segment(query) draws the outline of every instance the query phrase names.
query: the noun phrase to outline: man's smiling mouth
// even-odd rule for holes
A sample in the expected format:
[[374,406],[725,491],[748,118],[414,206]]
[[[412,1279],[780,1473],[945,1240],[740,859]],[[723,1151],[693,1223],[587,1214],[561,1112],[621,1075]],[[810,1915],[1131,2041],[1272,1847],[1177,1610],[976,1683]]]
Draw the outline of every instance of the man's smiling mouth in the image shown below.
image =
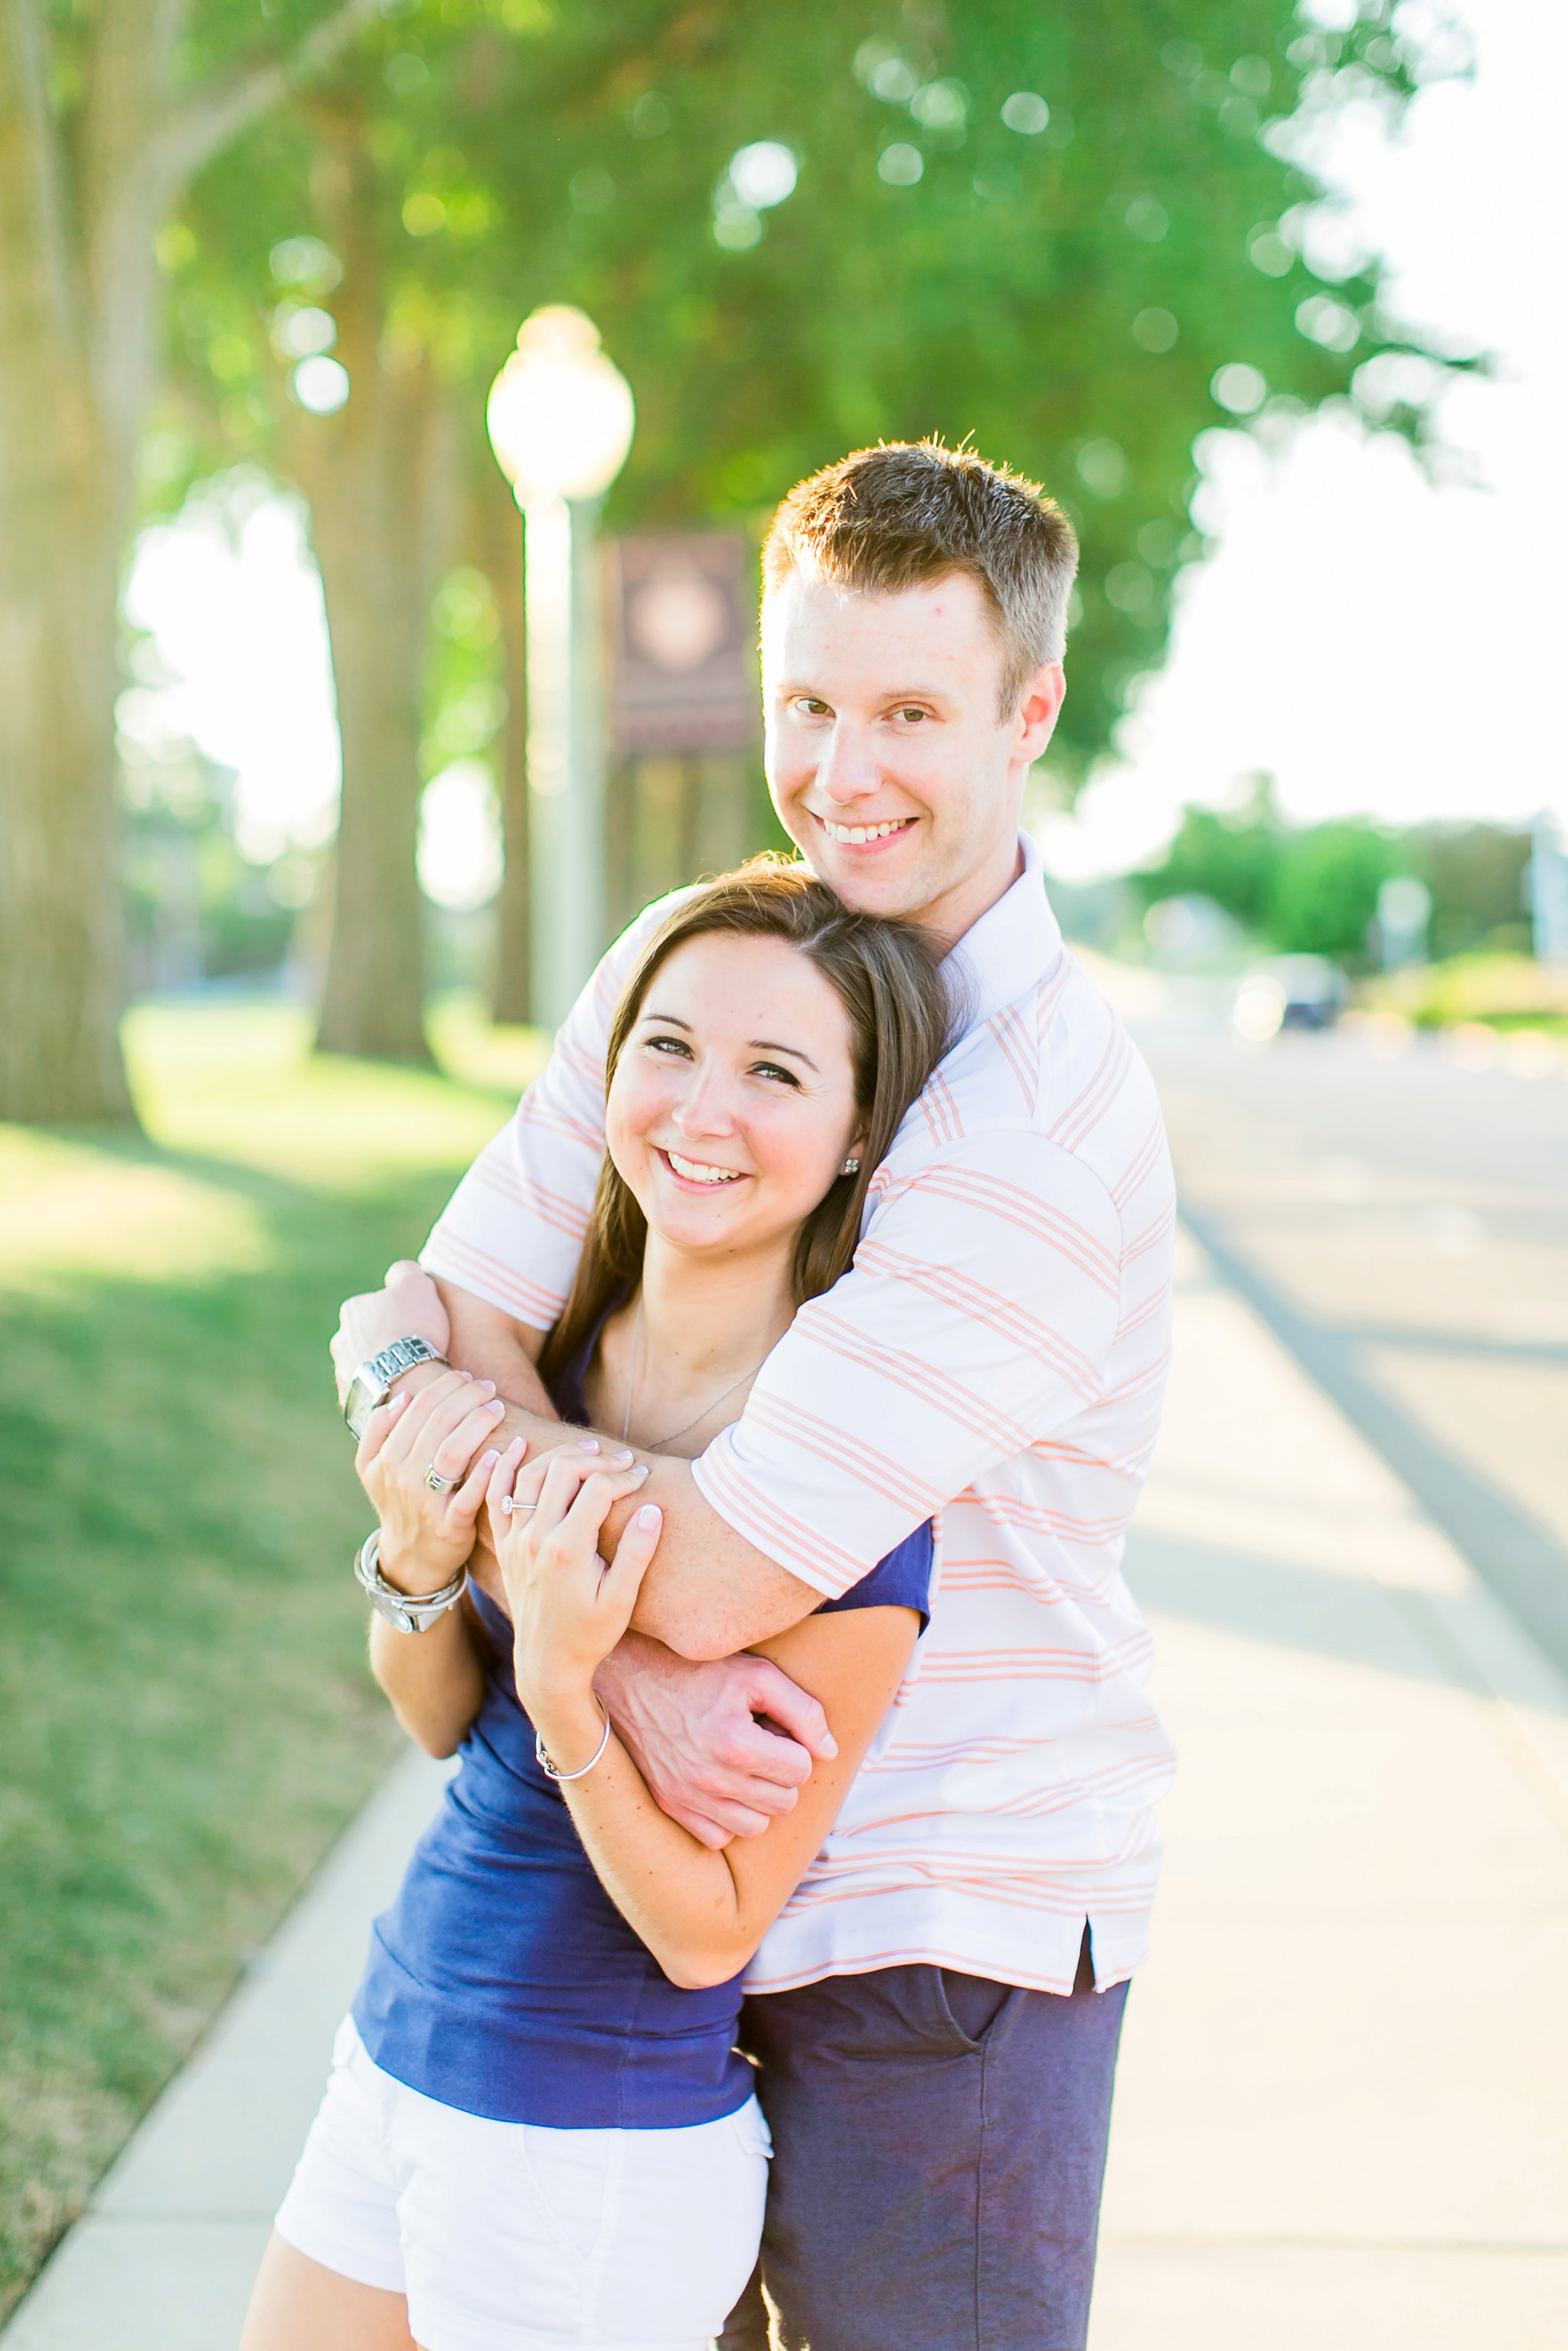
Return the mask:
[[860,845],[883,839],[905,830],[917,820],[913,817],[886,820],[871,825],[854,826],[841,824],[820,816],[817,820],[831,840],[844,845]]

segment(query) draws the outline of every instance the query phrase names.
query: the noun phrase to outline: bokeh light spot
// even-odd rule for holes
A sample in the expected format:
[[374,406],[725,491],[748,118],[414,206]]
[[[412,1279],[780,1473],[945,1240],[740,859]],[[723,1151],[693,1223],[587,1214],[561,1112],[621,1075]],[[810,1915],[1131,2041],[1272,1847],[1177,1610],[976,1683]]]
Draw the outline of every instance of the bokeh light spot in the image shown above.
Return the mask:
[[1143,350],[1155,354],[1163,354],[1174,348],[1179,334],[1178,321],[1169,310],[1159,307],[1151,307],[1139,312],[1134,319],[1131,330],[1134,340]]
[[1035,136],[1045,131],[1051,119],[1051,110],[1045,99],[1037,92],[1020,90],[1011,93],[1000,108],[1000,118],[1005,126],[1021,135]]
[[293,371],[290,381],[291,392],[299,405],[314,415],[324,416],[338,413],[350,398],[350,383],[348,371],[339,360],[322,354],[303,359]]
[[879,175],[887,184],[901,187],[913,186],[922,178],[925,167],[924,156],[919,149],[906,142],[894,142],[882,152],[877,167]]
[[1260,371],[1248,362],[1229,362],[1217,370],[1210,382],[1211,394],[1218,405],[1235,415],[1253,414],[1262,404],[1267,395],[1267,381]]

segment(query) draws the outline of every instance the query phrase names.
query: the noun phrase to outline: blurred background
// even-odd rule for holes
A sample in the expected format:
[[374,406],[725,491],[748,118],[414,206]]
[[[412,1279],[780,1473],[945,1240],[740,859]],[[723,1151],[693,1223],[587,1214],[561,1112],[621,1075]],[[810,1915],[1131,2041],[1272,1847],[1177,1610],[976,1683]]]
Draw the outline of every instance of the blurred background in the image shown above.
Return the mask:
[[[1148,1051],[1166,1101],[1191,1243],[1545,1658],[1568,1668],[1568,798],[1558,711],[1568,595],[1560,107],[1568,32],[1546,0],[796,0],[785,10],[706,0],[14,1],[0,81],[0,2313],[14,2302],[393,1754],[345,1568],[363,1513],[329,1405],[324,1343],[339,1301],[417,1243],[456,1175],[507,1112],[599,948],[652,895],[780,841],[762,780],[753,648],[758,549],[774,504],[800,475],[865,442],[939,434],[1044,482],[1082,536],[1064,719],[1027,805],[1064,928]],[[1451,2340],[1545,2344],[1524,2325]]]

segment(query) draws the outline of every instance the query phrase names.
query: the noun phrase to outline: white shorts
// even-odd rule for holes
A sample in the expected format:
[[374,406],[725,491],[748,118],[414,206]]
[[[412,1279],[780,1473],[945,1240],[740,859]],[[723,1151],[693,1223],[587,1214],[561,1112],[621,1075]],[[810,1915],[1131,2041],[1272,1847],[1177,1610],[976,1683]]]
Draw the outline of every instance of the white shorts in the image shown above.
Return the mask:
[[330,2082],[275,2226],[288,2244],[341,2276],[407,2296],[410,2332],[426,2351],[706,2351],[749,2278],[760,2241],[770,2139],[755,2097],[731,2117],[686,2128],[566,2130],[471,2116],[402,2085],[371,2062],[350,2019],[337,2035]]

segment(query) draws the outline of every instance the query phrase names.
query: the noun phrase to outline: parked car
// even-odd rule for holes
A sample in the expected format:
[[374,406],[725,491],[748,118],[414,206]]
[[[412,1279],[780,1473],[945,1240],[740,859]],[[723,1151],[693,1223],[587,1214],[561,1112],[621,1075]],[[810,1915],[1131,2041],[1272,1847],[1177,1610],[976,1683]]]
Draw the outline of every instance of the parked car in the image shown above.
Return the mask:
[[1239,982],[1232,1009],[1232,1023],[1239,1035],[1249,1041],[1264,1042],[1285,1027],[1322,1030],[1335,1024],[1348,1001],[1348,984],[1341,968],[1326,957],[1305,954],[1275,956],[1250,968]]

